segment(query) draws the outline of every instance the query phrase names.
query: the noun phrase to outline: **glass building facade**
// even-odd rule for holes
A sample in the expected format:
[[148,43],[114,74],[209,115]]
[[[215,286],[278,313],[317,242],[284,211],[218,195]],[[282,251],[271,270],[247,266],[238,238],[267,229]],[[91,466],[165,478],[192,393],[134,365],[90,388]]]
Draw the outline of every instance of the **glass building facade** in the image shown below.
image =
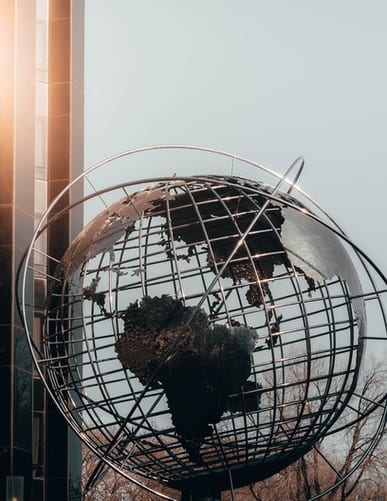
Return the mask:
[[[18,266],[36,225],[49,203],[83,168],[83,52],[84,0],[1,0],[0,7],[0,293],[0,499],[21,499],[21,491],[25,501],[80,500],[81,451],[79,442],[49,399],[33,365],[18,313],[14,291]],[[82,213],[70,219],[66,216],[60,217],[34,256],[35,279],[28,285],[29,298],[36,305],[33,320],[36,331],[35,342],[39,343],[41,313],[39,305],[43,305],[46,283],[39,271],[50,272],[51,261],[46,260],[47,253],[59,259],[82,224]]]

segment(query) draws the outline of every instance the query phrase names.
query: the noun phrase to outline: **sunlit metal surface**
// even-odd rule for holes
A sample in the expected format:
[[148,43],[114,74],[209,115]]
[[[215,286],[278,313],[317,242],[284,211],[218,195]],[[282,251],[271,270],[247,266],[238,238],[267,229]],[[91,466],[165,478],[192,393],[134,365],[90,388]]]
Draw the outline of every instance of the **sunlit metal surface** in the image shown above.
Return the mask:
[[[132,471],[182,489],[194,482],[230,489],[230,478],[234,487],[262,479],[284,468],[310,450],[321,437],[347,426],[342,414],[356,397],[357,377],[366,353],[365,338],[369,350],[386,339],[385,295],[386,279],[370,260],[355,247],[322,208],[294,184],[304,164],[297,160],[283,177],[255,163],[227,153],[196,147],[164,146],[131,151],[95,165],[83,175],[95,192],[63,209],[75,212],[82,203],[95,213],[96,202],[100,203],[100,210],[73,241],[52,276],[41,272],[49,287],[42,319],[41,338],[38,346],[25,312],[31,307],[23,292],[21,300],[24,318],[36,364],[60,410],[77,433],[107,463],[130,478]],[[146,331],[137,330],[137,338],[130,337],[137,326],[128,314],[129,306],[164,295],[184,305],[187,332],[200,311],[207,322],[206,337],[222,330],[238,350],[232,336],[245,335],[250,360],[241,368],[248,373],[230,393],[216,385],[203,392],[211,410],[210,397],[223,390],[221,404],[199,433],[192,423],[192,431],[182,431],[176,423],[179,410],[171,405],[171,383],[163,373],[163,366],[172,367],[174,377],[181,382],[183,376],[171,363],[171,357],[182,349],[178,328],[166,323],[155,330],[156,350],[146,339]],[[224,162],[232,161],[232,175],[173,176],[133,182],[115,181],[111,161],[153,151],[200,153],[216,157],[226,173]],[[34,268],[33,259],[41,237],[49,227],[53,210],[76,184],[82,182],[82,176],[60,195],[42,219],[27,254],[21,278],[22,288]],[[239,370],[218,344],[217,370]],[[250,177],[260,174],[261,182],[238,176],[238,166],[256,166]],[[106,167],[114,184],[97,188],[99,171]],[[375,408],[383,405],[384,411],[373,443],[385,424],[385,401],[373,403]],[[187,377],[187,398],[195,389]],[[140,351],[133,357],[137,344],[143,342],[143,359]],[[150,370],[146,364],[153,356],[156,361]],[[200,158],[200,170],[207,157]],[[362,418],[355,414],[349,422]]]

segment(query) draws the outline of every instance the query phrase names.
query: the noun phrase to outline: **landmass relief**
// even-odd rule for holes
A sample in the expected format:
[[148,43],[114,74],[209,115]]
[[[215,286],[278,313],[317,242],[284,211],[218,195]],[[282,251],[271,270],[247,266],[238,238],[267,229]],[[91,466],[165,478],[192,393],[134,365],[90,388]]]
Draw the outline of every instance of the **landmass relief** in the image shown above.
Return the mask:
[[[124,317],[125,327],[124,333],[115,345],[118,357],[124,367],[132,371],[139,379],[142,384],[154,388],[161,385],[165,391],[174,426],[192,461],[198,464],[203,462],[199,451],[204,439],[213,433],[213,425],[219,422],[222,415],[226,410],[241,411],[247,407],[257,409],[259,398],[256,391],[260,386],[251,381],[246,381],[251,371],[251,357],[257,336],[255,330],[240,326],[230,328],[220,325],[209,326],[208,317],[203,310],[195,311],[193,307],[185,307],[182,302],[167,295],[159,297],[144,297],[140,303],[136,302],[129,306]],[[242,396],[241,391],[253,391],[252,395]],[[234,394],[234,398],[228,398]]]

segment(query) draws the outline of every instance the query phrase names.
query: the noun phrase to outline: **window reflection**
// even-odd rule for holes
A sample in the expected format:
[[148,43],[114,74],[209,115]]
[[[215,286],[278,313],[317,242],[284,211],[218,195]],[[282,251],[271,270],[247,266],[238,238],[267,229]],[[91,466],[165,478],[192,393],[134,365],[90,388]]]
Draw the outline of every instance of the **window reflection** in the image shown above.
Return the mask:
[[[35,125],[35,165],[41,167],[45,167],[47,164],[47,116],[36,116]],[[43,171],[39,171],[40,175],[45,174]]]
[[[36,0],[36,48],[35,87],[35,181],[34,185],[35,215],[35,226],[39,222],[47,207],[47,190],[48,186],[47,175],[48,122],[48,0]],[[34,366],[33,372],[35,376],[33,390],[32,456],[34,487],[35,496],[40,499],[38,492],[42,493],[44,489],[45,463],[45,440],[44,431],[45,409],[45,391],[42,383],[37,376],[37,371]],[[47,251],[47,241],[45,236],[37,240],[34,252],[34,267],[36,271],[34,278],[34,294],[35,302],[33,338],[36,348],[41,349],[41,318],[46,289]]]
[[36,3],[36,80],[42,82],[47,82],[48,76],[48,0],[37,0]]
[[38,216],[42,216],[46,209],[47,205],[47,180],[35,179],[35,214]]
[[31,421],[32,403],[32,382],[30,373],[20,369],[15,368],[14,375],[14,390],[15,394],[14,403],[14,434],[15,446],[25,450],[31,450],[31,429],[25,424]]
[[48,0],[36,0],[36,14],[38,19],[48,19]]
[[33,423],[32,454],[33,472],[35,478],[42,476],[43,472],[44,456],[44,435],[43,430],[44,422],[43,413],[39,412],[34,412]]

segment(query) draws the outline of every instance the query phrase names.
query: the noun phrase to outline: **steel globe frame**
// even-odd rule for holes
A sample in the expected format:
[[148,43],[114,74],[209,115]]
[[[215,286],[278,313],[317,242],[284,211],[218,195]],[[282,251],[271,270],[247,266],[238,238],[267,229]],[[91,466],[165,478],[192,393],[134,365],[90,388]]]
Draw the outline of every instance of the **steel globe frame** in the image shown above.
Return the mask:
[[[173,182],[177,177],[157,177],[131,182],[122,182],[115,185],[98,189],[92,177],[93,173],[119,159],[129,157],[136,154],[166,150],[192,151],[214,155],[230,161],[232,174],[237,163],[253,166],[276,181],[275,187],[267,196],[270,202],[281,203],[292,207],[292,203],[278,196],[279,190],[290,193],[294,190],[316,211],[308,216],[331,231],[340,239],[351,247],[360,264],[362,264],[372,290],[363,297],[368,301],[375,301],[383,318],[384,336],[364,336],[370,340],[386,340],[386,319],[384,301],[386,278],[376,266],[342,231],[330,216],[310,197],[295,184],[303,168],[303,160],[298,158],[282,176],[262,165],[229,153],[203,147],[172,145],[161,145],[127,151],[96,164],[69,184],[55,199],[45,213],[36,230],[31,245],[27,251],[23,267],[20,271],[21,297],[20,301],[22,317],[37,368],[51,395],[58,406],[58,395],[55,395],[55,388],[47,377],[47,361],[34,341],[33,330],[30,319],[31,307],[26,298],[26,285],[33,273],[42,274],[45,278],[49,278],[45,269],[35,270],[31,262],[37,250],[36,242],[63,213],[74,209],[88,201],[98,197],[106,207],[105,197],[111,192],[122,190],[123,194],[132,186],[153,182]],[[122,469],[108,457],[113,447],[108,447],[103,451],[96,446],[66,411],[67,402],[62,402],[59,408],[65,418],[86,444],[107,464],[135,483],[166,499],[173,499],[147,487]],[[375,446],[385,426],[387,411],[385,397],[372,403],[371,409],[382,408],[383,412],[373,437],[363,455],[346,476],[339,478],[335,484],[312,499],[316,499],[335,488],[353,473]],[[57,208],[63,200],[84,179],[92,188],[93,193],[74,202],[58,212]],[[198,303],[198,308],[203,304],[232,257],[231,255],[228,261],[224,263]],[[203,176],[185,177],[178,176],[187,183],[197,181],[208,182],[208,177]],[[122,440],[122,432],[128,421],[123,420],[112,441]],[[333,425],[324,435],[334,434],[348,424],[337,426]],[[101,462],[91,481],[97,479],[102,466]],[[365,416],[356,415],[349,424],[353,424]],[[144,397],[148,388],[144,389],[138,400]],[[266,207],[262,207],[257,219],[264,213]],[[43,256],[50,261],[50,255]],[[299,207],[293,205],[298,211]]]

